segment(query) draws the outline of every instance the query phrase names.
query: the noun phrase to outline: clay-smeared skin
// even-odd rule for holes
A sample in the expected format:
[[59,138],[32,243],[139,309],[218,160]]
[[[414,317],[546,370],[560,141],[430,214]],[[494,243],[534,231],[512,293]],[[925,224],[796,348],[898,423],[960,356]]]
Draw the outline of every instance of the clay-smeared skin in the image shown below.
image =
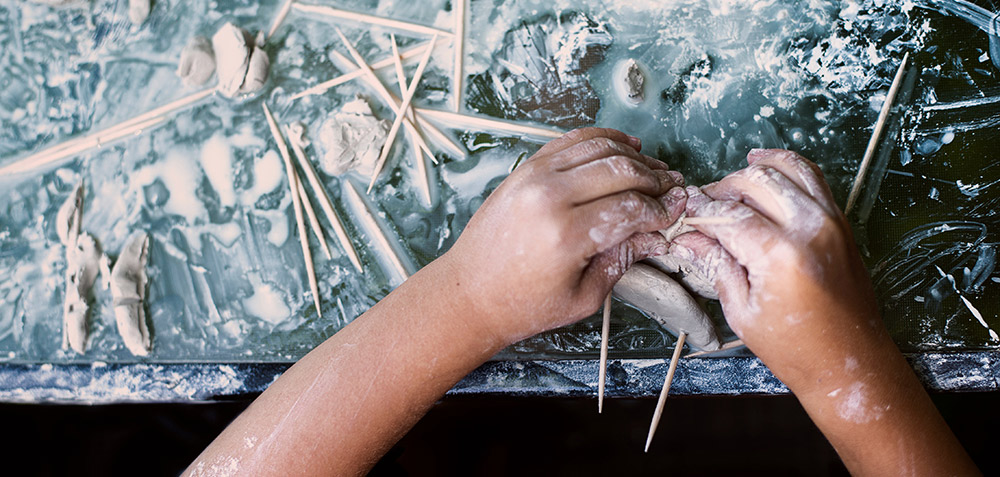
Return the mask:
[[136,356],[147,356],[151,348],[151,342],[144,307],[144,301],[147,279],[145,268],[148,255],[149,237],[143,232],[131,237],[119,256],[111,272],[111,288],[118,331],[128,349]]
[[711,320],[686,289],[665,274],[650,266],[638,262],[627,270],[613,288],[615,296],[641,309],[676,336],[682,331],[688,333],[687,342],[694,348],[711,351],[719,349],[720,343]]
[[749,166],[701,189],[688,187],[687,215],[694,217],[721,217],[733,219],[727,223],[694,225],[699,232],[679,236],[671,246],[671,251],[683,251],[695,258],[689,262],[713,265],[716,287],[728,324],[794,393],[855,475],[895,475],[907,467],[922,475],[975,475],[976,471],[890,338],[880,318],[869,278],[854,243],[848,222],[837,206],[818,166],[790,151],[753,150],[748,156]]

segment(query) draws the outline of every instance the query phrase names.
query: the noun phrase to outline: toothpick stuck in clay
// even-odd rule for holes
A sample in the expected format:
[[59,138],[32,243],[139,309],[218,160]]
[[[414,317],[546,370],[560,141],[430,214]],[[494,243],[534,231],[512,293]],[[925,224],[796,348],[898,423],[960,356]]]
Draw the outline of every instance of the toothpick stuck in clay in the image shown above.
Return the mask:
[[344,184],[343,189],[349,201],[354,204],[354,208],[358,211],[361,220],[371,232],[374,236],[375,241],[389,260],[398,275],[404,280],[408,279],[410,274],[375,218],[374,213],[354,185],[350,180],[344,180]]
[[417,87],[430,58],[436,38],[438,37],[434,36],[431,41],[431,45],[421,59],[413,78],[403,97],[401,102],[398,108],[396,117],[389,131],[385,144],[382,149],[378,160],[368,186],[367,192],[370,193],[378,176],[382,169],[389,154],[395,138],[401,124],[405,120],[413,97]]
[[[333,87],[353,80],[364,76],[365,72],[359,68],[318,84],[292,96],[291,100],[296,100],[309,95],[321,94]],[[424,52],[426,44],[401,51],[401,60],[405,61],[416,57]],[[371,64],[371,68],[376,71],[393,65],[394,60],[390,57]]]
[[[429,208],[433,206],[433,201],[431,193],[427,168],[424,159],[424,155],[421,150],[417,145],[417,139],[413,137],[412,132],[406,131],[410,140],[412,158],[416,167],[417,181],[426,204]],[[406,85],[407,83],[403,67],[402,60],[394,34],[390,35],[392,51],[392,58],[394,61],[397,80],[401,95],[405,95]],[[415,119],[412,104],[406,110],[407,118],[413,123]],[[433,156],[430,156],[432,161],[437,162]]]
[[342,222],[336,213],[331,200],[325,188],[322,184],[315,170],[306,158],[301,137],[287,130],[291,145],[299,164],[312,188],[315,194],[319,195],[320,205],[332,227],[343,249],[351,262],[359,272],[363,273],[364,271],[357,253],[349,238]]
[[529,139],[539,139],[550,140],[564,135],[563,131],[530,126],[511,122],[451,112],[430,109],[416,108],[418,119],[421,115],[438,121],[466,129],[473,128],[488,131],[501,131],[523,136]]
[[661,418],[667,396],[669,392],[672,382],[687,334],[682,331],[678,337],[665,380],[659,396],[650,427],[645,445],[644,452],[648,452],[651,443]]
[[606,376],[607,364],[608,346],[610,327],[610,318],[612,294],[610,292],[605,299],[604,303],[603,312],[602,329],[600,355],[599,370],[598,393],[598,407],[599,415],[603,410],[603,406]]
[[299,200],[297,178],[288,148],[281,134],[276,121],[265,102],[261,104],[270,129],[284,162],[289,185],[289,189],[294,210],[300,242],[304,258],[308,279],[314,302],[318,315],[322,317],[318,285],[311,251],[309,247],[307,231],[303,215],[302,205]]
[[140,132],[167,119],[167,114],[171,113],[192,105],[211,95],[215,89],[209,88],[184,97],[118,124],[88,135],[68,140],[0,167],[0,175],[20,174],[55,164],[62,160]]
[[268,31],[267,36],[268,42],[273,36],[279,27],[283,22],[287,16],[292,7],[294,0],[286,0],[273,21],[271,26]]

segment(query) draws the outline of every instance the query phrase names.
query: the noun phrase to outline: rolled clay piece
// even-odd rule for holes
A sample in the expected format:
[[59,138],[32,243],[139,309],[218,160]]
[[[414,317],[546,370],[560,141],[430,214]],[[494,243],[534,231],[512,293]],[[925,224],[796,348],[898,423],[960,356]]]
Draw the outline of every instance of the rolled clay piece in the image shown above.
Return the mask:
[[188,43],[182,51],[177,71],[177,74],[185,85],[190,87],[201,85],[207,82],[215,72],[216,66],[215,56],[210,43],[207,38],[200,36],[196,36]]
[[708,316],[683,287],[665,274],[650,266],[639,263],[632,266],[613,288],[613,294],[643,311],[676,336],[682,331],[688,333],[687,342],[694,348],[713,351],[719,349],[720,345],[714,326]]
[[64,307],[63,348],[68,347],[80,354],[86,352],[88,331],[88,313],[89,307],[87,301],[88,294],[96,279],[102,254],[94,238],[88,234],[84,233],[77,236],[77,242],[73,247],[67,247],[66,292]]
[[247,72],[243,83],[239,90],[240,93],[251,93],[260,90],[264,85],[268,77],[269,71],[269,58],[264,50],[258,46],[254,46],[249,61]]
[[131,22],[135,25],[141,25],[148,17],[151,10],[151,0],[128,0],[129,8],[128,15]]
[[117,327],[126,346],[135,356],[147,356],[151,348],[151,340],[145,314],[144,303],[147,280],[145,269],[148,256],[149,237],[145,232],[131,236],[111,271],[110,282]]
[[214,50],[219,84],[218,88],[219,92],[228,97],[234,97],[239,91],[245,80],[250,63],[250,58],[253,51],[253,38],[244,30],[230,23],[225,23],[212,38],[212,45]]

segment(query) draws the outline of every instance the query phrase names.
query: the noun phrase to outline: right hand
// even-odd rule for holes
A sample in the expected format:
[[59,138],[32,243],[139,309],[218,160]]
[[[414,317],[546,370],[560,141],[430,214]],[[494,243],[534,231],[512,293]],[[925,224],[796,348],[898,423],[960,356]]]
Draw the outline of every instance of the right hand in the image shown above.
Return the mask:
[[694,217],[705,216],[732,218],[732,223],[695,226],[702,234],[678,237],[671,247],[703,259],[699,261],[716,271],[716,285],[727,321],[736,334],[791,388],[800,383],[809,386],[831,369],[843,369],[846,363],[864,364],[864,345],[892,346],[879,317],[872,286],[853,240],[847,220],[835,204],[830,190],[817,166],[793,152],[780,150],[753,150],[748,156],[749,166],[701,189],[688,187],[687,215]]

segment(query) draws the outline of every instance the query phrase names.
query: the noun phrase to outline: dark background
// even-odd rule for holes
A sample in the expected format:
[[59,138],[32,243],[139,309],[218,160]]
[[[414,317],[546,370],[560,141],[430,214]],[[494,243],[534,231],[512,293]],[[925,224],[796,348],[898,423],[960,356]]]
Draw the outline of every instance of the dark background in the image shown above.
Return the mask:
[[[453,397],[442,400],[377,466],[372,475],[666,475],[847,475],[840,461],[793,397],[787,396],[759,396],[751,397],[670,397],[649,455],[642,452],[655,399],[609,399],[602,415],[596,413],[596,399],[562,398]],[[248,404],[248,400],[199,404],[138,404],[90,406],[36,405],[0,405],[1,447],[7,475],[177,475]],[[986,475],[998,474],[996,429],[1000,429],[1000,393],[951,393],[932,396],[954,431]]]

